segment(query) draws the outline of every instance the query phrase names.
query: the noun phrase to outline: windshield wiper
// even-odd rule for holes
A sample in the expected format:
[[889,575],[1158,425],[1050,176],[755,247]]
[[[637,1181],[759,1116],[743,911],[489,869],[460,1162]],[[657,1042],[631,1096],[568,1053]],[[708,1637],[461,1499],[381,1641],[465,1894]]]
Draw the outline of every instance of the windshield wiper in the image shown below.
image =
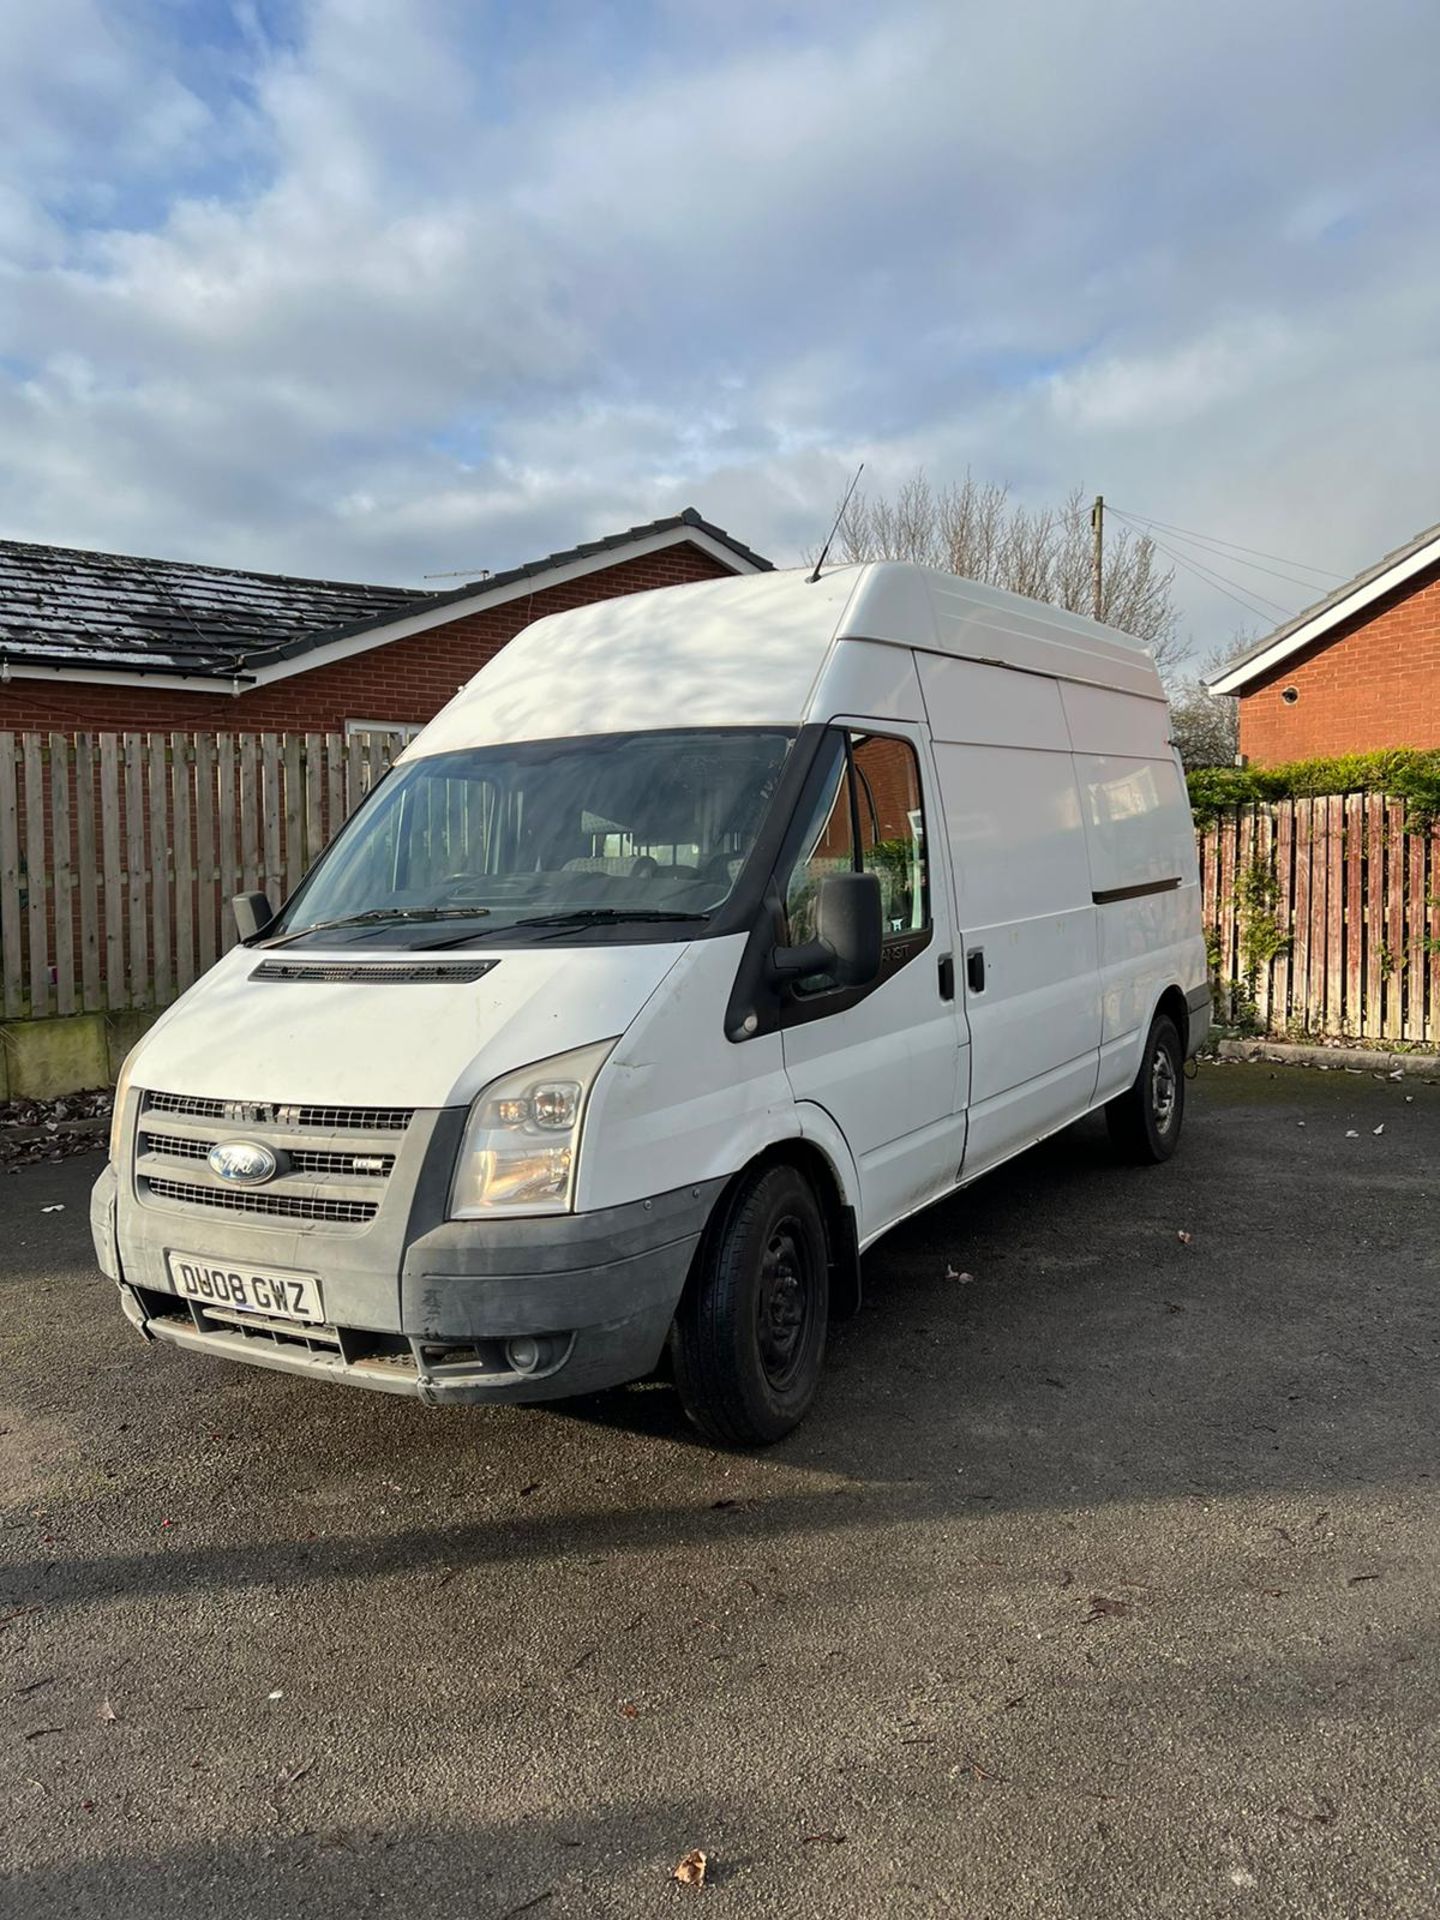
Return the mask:
[[516,929],[531,928],[553,929],[553,937],[590,925],[616,925],[633,922],[660,923],[706,921],[711,917],[710,913],[643,909],[621,909],[612,907],[568,910],[545,915],[527,917],[492,928],[426,943],[424,950],[461,946],[472,940],[500,939]]
[[646,923],[665,923],[706,921],[711,917],[709,913],[637,908],[598,907],[585,909],[575,909],[521,919],[513,923],[516,927],[553,928],[557,934],[576,928],[592,925],[613,925],[633,922]]
[[318,922],[286,934],[275,940],[262,943],[268,947],[279,947],[312,933],[344,927],[397,921],[408,922],[428,922],[456,918],[470,919],[488,916],[492,909],[483,906],[467,907],[416,906],[401,908],[378,908]]

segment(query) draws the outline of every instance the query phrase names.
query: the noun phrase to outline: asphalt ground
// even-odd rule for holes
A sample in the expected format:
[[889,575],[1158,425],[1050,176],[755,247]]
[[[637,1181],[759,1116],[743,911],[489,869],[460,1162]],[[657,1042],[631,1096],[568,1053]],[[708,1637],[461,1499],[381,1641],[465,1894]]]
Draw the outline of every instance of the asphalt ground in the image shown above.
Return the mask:
[[[91,1264],[84,1202],[98,1159],[29,1168],[0,1181],[0,1755],[0,1904],[8,1915],[658,1915],[705,1911],[747,1916],[1425,1916],[1440,1910],[1437,1419],[1440,1086],[1344,1073],[1227,1064],[1201,1070],[1179,1158],[1165,1169],[1121,1169],[1089,1122],[893,1234],[867,1258],[868,1308],[835,1336],[822,1402],[801,1432],[765,1455],[723,1455],[688,1437],[669,1387],[652,1384],[546,1410],[441,1410],[142,1346]],[[710,1856],[703,1887],[670,1878],[692,1848]]]

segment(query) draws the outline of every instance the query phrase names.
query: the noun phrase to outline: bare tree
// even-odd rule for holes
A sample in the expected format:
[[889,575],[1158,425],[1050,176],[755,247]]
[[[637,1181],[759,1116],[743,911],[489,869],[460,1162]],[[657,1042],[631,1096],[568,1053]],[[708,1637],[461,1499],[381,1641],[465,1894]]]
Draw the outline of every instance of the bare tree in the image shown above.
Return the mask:
[[[936,489],[919,470],[890,495],[856,493],[841,522],[840,541],[846,560],[906,559],[1087,614],[1093,612],[1092,549],[1088,506],[1078,488],[1059,507],[1031,509],[1013,501],[1007,486],[979,483],[970,475]],[[1173,573],[1161,566],[1151,539],[1124,527],[1107,531],[1102,584],[1102,619],[1143,642],[1167,679],[1175,676],[1190,650],[1180,636],[1178,614],[1171,597]]]
[[1248,636],[1239,635],[1234,645],[1197,664],[1192,661],[1184,677],[1176,682],[1171,691],[1171,734],[1186,770],[1235,765],[1239,741],[1239,705],[1234,697],[1212,694],[1207,683],[1231,657]]

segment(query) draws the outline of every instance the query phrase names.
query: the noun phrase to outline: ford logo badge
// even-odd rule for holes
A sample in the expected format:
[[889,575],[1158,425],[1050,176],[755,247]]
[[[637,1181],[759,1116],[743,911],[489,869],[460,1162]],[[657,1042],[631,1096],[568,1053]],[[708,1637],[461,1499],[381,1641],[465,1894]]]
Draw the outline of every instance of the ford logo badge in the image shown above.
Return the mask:
[[207,1163],[218,1178],[232,1184],[257,1185],[266,1182],[276,1174],[278,1164],[276,1156],[267,1146],[254,1141],[236,1140],[214,1144],[207,1157]]

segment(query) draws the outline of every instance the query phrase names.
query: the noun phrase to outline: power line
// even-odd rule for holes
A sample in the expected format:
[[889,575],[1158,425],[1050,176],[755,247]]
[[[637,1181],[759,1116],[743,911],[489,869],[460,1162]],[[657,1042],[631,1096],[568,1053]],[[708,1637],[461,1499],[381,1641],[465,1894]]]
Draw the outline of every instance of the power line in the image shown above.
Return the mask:
[[[1220,551],[1214,544],[1199,536],[1183,536],[1172,533],[1173,538],[1182,538],[1188,546],[1197,546],[1207,555],[1213,553],[1233,564],[1239,564],[1297,586],[1312,595],[1319,590],[1315,582],[1265,566],[1254,560],[1245,560],[1238,555]],[[1144,535],[1154,538],[1148,529],[1163,523],[1142,521],[1141,517],[1132,515],[1123,510],[1111,508],[1114,513]]]
[[[1227,584],[1199,563],[1177,552],[1155,539],[1156,548],[1178,564],[1190,570],[1215,590],[1220,592],[1254,617],[1264,620],[1271,616],[1242,596],[1242,592],[1233,581]],[[1264,603],[1287,619],[1292,617],[1288,610],[1266,599]],[[1264,596],[1255,593],[1255,599],[1264,600]]]
[[1124,517],[1141,521],[1174,534],[1187,535],[1193,540],[1270,560],[1305,571],[1317,573],[1341,582],[1350,576],[1261,550],[1252,549],[1216,536],[1202,534],[1148,516],[1133,514],[1111,507],[1112,511],[1123,513]]

